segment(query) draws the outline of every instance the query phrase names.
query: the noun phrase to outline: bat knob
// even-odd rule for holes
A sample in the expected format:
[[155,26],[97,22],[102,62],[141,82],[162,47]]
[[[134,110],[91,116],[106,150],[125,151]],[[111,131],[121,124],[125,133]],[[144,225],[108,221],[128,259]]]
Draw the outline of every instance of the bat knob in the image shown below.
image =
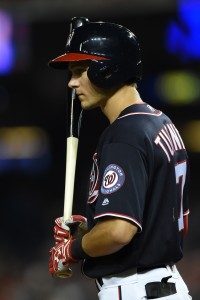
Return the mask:
[[70,33],[73,29],[77,29],[76,28],[84,25],[88,23],[89,23],[89,19],[84,17],[74,17],[71,19],[70,28]]
[[54,275],[54,277],[64,279],[68,278],[72,276],[72,270],[69,268],[66,269],[62,271],[57,271]]

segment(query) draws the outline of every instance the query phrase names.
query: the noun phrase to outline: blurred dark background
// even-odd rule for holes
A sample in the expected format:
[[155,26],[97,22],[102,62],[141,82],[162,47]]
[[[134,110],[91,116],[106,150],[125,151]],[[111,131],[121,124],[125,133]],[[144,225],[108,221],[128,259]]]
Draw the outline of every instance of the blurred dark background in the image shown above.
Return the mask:
[[[138,37],[142,49],[143,63],[143,79],[139,84],[138,89],[144,101],[168,114],[176,125],[182,136],[188,151],[191,165],[190,212],[189,234],[185,242],[184,259],[178,263],[179,270],[187,283],[194,300],[199,300],[200,286],[200,235],[199,216],[200,212],[199,195],[199,179],[198,174],[200,163],[200,50],[199,36],[200,28],[200,1],[196,0],[189,1],[157,0],[148,1],[114,0],[107,1],[101,0],[70,1],[32,0],[0,0],[0,179],[1,211],[0,220],[1,236],[0,259],[0,300],[32,300],[97,299],[97,292],[94,282],[81,274],[80,265],[74,267],[74,276],[68,280],[52,280],[48,272],[48,252],[53,243],[52,230],[55,218],[63,214],[66,141],[67,77],[66,71],[56,71],[48,68],[48,61],[64,52],[71,16],[85,16],[94,21],[107,21],[121,24],[131,29]],[[84,112],[79,143],[73,214],[85,214],[85,200],[91,165],[91,157],[94,152],[98,138],[108,123],[99,110]]]

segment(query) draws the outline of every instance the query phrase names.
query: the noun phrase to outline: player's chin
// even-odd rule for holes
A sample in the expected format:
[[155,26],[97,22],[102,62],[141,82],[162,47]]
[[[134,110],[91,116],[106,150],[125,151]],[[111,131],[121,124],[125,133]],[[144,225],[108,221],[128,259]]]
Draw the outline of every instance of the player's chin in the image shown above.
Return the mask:
[[87,101],[81,101],[81,106],[83,110],[90,110],[96,107],[94,104],[92,104]]

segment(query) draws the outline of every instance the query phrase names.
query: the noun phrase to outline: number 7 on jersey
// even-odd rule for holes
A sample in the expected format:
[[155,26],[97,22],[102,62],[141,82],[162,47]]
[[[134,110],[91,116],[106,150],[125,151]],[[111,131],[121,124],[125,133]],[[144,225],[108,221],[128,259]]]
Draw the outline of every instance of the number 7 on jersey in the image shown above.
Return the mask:
[[184,228],[184,223],[183,216],[184,218],[183,205],[183,192],[186,179],[186,175],[187,165],[186,161],[181,161],[183,162],[178,163],[175,165],[175,169],[176,181],[177,187],[180,186],[180,191],[179,189],[180,197],[179,195],[180,203],[180,212],[178,220],[179,231],[183,230]]

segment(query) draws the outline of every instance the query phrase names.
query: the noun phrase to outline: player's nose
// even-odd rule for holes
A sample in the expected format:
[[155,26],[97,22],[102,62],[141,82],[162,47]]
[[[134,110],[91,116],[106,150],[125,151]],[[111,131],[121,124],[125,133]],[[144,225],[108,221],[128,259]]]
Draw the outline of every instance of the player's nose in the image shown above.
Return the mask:
[[75,88],[79,87],[79,80],[76,78],[72,76],[68,83],[68,87],[71,88]]

